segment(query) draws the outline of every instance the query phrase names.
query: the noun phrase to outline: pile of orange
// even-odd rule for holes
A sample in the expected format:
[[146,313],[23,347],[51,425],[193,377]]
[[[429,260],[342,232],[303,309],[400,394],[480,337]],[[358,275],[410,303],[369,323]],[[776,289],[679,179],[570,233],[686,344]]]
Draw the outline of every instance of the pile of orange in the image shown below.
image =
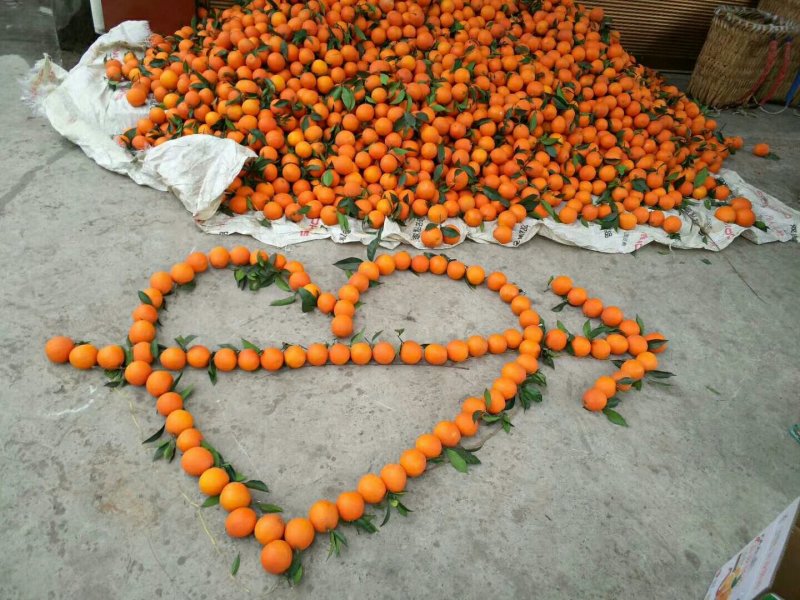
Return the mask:
[[150,114],[118,139],[137,151],[183,135],[204,134],[227,138],[256,150],[258,157],[230,185],[222,209],[237,214],[259,211],[267,219],[319,219],[326,225],[342,224],[345,216],[362,219],[368,227],[379,229],[388,218],[402,223],[414,215],[430,219],[422,241],[431,248],[459,238],[457,216],[470,228],[497,221],[492,235],[501,243],[510,243],[514,226],[528,216],[628,230],[645,223],[679,236],[682,223],[676,214],[691,203],[724,198],[731,192],[714,178],[730,150],[742,147],[742,138],[724,139],[702,108],[627,54],[601,8],[589,9],[571,0],[378,0],[316,0],[274,3],[259,0],[220,11],[200,9],[196,23],[165,37],[156,34],[142,59],[131,53],[105,63],[110,84],[130,83],[127,100],[135,106],[151,104]]
[[[552,366],[552,353],[567,349],[574,355],[601,358],[628,353],[635,357],[623,363],[615,377],[601,377],[582,399],[589,411],[603,411],[610,421],[624,425],[625,421],[613,408],[620,402],[616,392],[640,386],[645,374],[662,375],[655,354],[665,349],[663,336],[655,333],[643,336],[639,322],[626,320],[617,307],[605,307],[565,277],[553,279],[552,289],[591,318],[600,318],[604,324],[580,338],[557,328],[547,332],[529,297],[500,271],[487,274],[483,268],[436,255],[385,254],[366,261],[347,259],[349,279],[335,294],[320,291],[301,263],[240,246],[228,250],[219,246],[206,254],[196,251],[167,271],[156,271],[150,278],[149,287],[139,292],[140,304],[134,309],[126,346],[110,345],[100,348],[59,335],[45,343],[46,356],[55,363],[69,363],[77,369],[104,368],[111,385],[143,386],[155,400],[156,412],[165,418],[164,427],[147,441],[157,441],[166,431],[171,437],[159,446],[155,457],[171,458],[179,451],[184,472],[199,479],[199,491],[209,498],[203,506],[218,504],[228,512],[224,527],[233,538],[254,535],[262,545],[261,562],[269,573],[288,573],[295,580],[301,572],[298,553],[308,548],[319,534],[329,535],[334,552],[347,540],[337,527],[346,522],[370,532],[378,531],[366,512],[368,504],[408,512],[400,500],[408,479],[421,476],[432,461],[448,460],[459,471],[480,462],[460,441],[475,435],[482,424],[498,424],[507,430],[512,426],[508,412],[517,402],[525,409],[542,399],[540,388],[547,380],[538,372],[540,359]],[[415,364],[441,365],[512,351],[517,355],[502,366],[499,377],[478,395],[465,399],[452,420],[440,422],[401,453],[397,461],[361,478],[355,489],[341,493],[335,501],[318,500],[305,516],[284,521],[277,506],[256,502],[250,490],[266,491],[265,483],[242,476],[207,442],[184,402],[189,391],[177,389],[178,379],[172,374],[188,367],[207,369],[214,382],[219,372],[293,369],[326,365]],[[331,330],[338,339],[353,335],[353,320],[361,296],[379,279],[399,271],[436,274],[494,291],[518,319],[518,327],[486,336],[477,335],[440,344],[403,341],[397,346],[386,341],[368,343],[360,333],[347,342],[260,348],[247,341],[241,349],[227,345],[213,350],[180,337],[172,347],[158,344],[159,311],[168,295],[190,284],[211,266],[217,269],[232,267],[237,285],[254,290],[274,284],[294,292],[276,305],[300,301],[304,311],[318,310],[331,316]]]

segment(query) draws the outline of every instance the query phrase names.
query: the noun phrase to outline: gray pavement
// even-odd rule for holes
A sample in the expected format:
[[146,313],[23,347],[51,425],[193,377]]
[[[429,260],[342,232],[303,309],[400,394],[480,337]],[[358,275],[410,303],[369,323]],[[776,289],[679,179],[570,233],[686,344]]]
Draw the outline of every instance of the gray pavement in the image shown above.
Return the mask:
[[[631,426],[625,430],[579,408],[581,393],[608,365],[559,357],[542,404],[515,416],[513,433],[493,435],[478,455],[484,463],[465,476],[448,467],[435,469],[409,486],[407,519],[395,517],[375,536],[348,534],[350,545],[339,559],[327,559],[324,544],[317,543],[305,558],[306,579],[297,590],[260,569],[257,542],[229,540],[219,508],[196,509],[202,497],[177,464],[155,463],[141,441],[161,424],[141,390],[104,388],[102,375],[49,364],[42,353],[44,341],[56,332],[105,344],[123,339],[137,295],[152,271],[167,267],[193,250],[253,241],[202,235],[176,199],[99,168],[18,102],[19,89],[0,86],[0,300],[4,309],[0,325],[0,457],[4,466],[0,493],[0,599],[213,598],[701,598],[717,569],[800,493],[800,447],[786,432],[800,417],[797,325],[800,320],[800,248],[795,244],[756,245],[739,239],[722,253],[668,250],[652,244],[632,256],[601,255],[539,239],[515,250],[467,243],[447,254],[506,274],[528,291],[550,325],[554,296],[542,291],[550,274],[564,273],[671,339],[662,367],[678,374],[670,388],[651,385],[625,398],[620,408]],[[468,369],[388,367],[303,369],[289,374],[222,375],[215,388],[201,372],[186,374],[197,390],[190,403],[207,438],[246,474],[267,481],[272,493],[264,498],[296,516],[316,500],[353,487],[362,473],[379,468],[495,377],[502,361],[495,357],[467,363]],[[263,345],[330,339],[326,317],[302,315],[298,307],[269,307],[281,291],[238,292],[228,272],[203,276],[196,290],[172,300],[164,319],[163,336],[198,334],[209,345],[246,338]],[[434,277],[394,276],[368,295],[356,323],[371,332],[405,327],[407,339],[434,340],[499,331],[516,323],[508,310],[489,294]],[[768,141],[783,160],[772,163],[743,152],[728,163],[747,180],[800,208],[800,119],[788,112],[776,117],[757,112],[755,117],[724,113],[720,120],[749,142]],[[320,242],[293,247],[286,255],[304,262],[322,287],[334,290],[344,278],[328,265],[345,256],[363,256],[363,248]],[[19,79],[27,66],[19,57],[2,56],[0,67],[6,81]],[[583,322],[575,312],[559,314],[569,327]],[[242,565],[235,579],[228,571],[238,553]]]

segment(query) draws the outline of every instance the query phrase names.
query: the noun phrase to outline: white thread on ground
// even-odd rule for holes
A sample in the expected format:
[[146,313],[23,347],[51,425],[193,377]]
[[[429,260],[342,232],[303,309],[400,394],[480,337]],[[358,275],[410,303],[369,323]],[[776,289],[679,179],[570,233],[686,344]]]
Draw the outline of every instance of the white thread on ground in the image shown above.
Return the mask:
[[66,409],[65,410],[51,413],[44,415],[50,418],[60,417],[69,414],[73,414],[82,412],[88,408],[94,403],[95,399],[93,396],[95,391],[96,391],[96,387],[90,384],[89,388],[89,392],[90,400],[83,405],[76,408]]

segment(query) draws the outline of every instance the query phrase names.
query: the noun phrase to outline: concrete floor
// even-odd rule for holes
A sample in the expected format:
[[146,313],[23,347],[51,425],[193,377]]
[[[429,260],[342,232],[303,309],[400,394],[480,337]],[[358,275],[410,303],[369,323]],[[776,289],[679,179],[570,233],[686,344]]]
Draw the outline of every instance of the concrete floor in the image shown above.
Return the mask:
[[[161,424],[141,390],[104,388],[102,375],[49,364],[41,353],[45,340],[56,332],[105,344],[123,340],[137,295],[152,271],[165,268],[192,250],[251,241],[202,235],[173,196],[147,189],[100,168],[19,103],[15,86],[0,86],[0,274],[3,317],[0,321],[0,445],[4,471],[0,494],[0,598],[359,598],[700,598],[718,568],[800,493],[800,446],[787,435],[787,427],[798,420],[800,249],[796,243],[758,246],[739,239],[722,254],[648,246],[633,256],[600,255],[538,239],[516,250],[467,243],[447,254],[505,272],[529,292],[550,325],[555,297],[542,291],[550,274],[563,272],[672,340],[662,366],[678,375],[672,387],[650,386],[625,398],[620,409],[632,426],[625,430],[580,409],[580,394],[608,365],[559,357],[542,405],[515,417],[513,433],[493,436],[478,455],[484,463],[465,475],[440,467],[410,485],[408,519],[396,517],[376,536],[348,534],[350,545],[341,558],[327,560],[325,544],[318,544],[305,556],[306,579],[297,591],[260,569],[257,542],[229,540],[219,508],[197,509],[196,483],[175,464],[155,463],[141,441]],[[297,515],[317,499],[353,487],[361,474],[396,458],[404,447],[496,376],[501,360],[489,358],[468,363],[468,369],[387,367],[304,369],[291,374],[222,376],[216,388],[199,372],[184,378],[197,386],[191,405],[208,439],[245,473],[268,482],[272,492],[266,499]],[[281,291],[238,292],[228,273],[203,276],[198,289],[171,302],[163,327],[164,339],[195,333],[208,345],[247,338],[261,345],[329,339],[327,318],[302,315],[297,307],[269,307]],[[405,327],[407,338],[431,341],[501,330],[515,323],[509,311],[488,295],[437,278],[400,275],[370,293],[356,323],[371,332]],[[754,118],[726,113],[721,120],[750,144],[766,139],[783,161],[763,161],[743,152],[729,163],[748,180],[800,208],[800,119],[787,113],[776,118],[756,112]],[[330,263],[364,250],[323,241],[291,248],[289,257],[304,261],[322,288],[335,289],[344,279]],[[0,57],[4,81],[18,80],[27,66],[22,58]],[[573,311],[558,315],[571,327],[583,322]],[[242,566],[234,579],[228,571],[239,552]]]

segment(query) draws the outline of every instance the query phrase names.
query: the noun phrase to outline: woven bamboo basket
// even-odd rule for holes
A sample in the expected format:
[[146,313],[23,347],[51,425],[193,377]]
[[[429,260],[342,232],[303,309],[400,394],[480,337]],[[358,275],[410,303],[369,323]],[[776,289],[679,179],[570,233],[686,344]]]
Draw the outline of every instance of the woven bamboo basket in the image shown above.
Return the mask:
[[787,20],[793,21],[796,24],[800,24],[800,0],[760,0],[758,7],[759,10],[777,15]]
[[[694,70],[688,88],[689,93],[704,104],[716,107],[740,105],[748,101],[768,62],[771,40],[777,42],[780,56],[772,70],[777,72],[782,61],[783,45],[790,39],[800,37],[800,29],[792,22],[773,14],[746,7],[721,6],[716,9],[709,33]],[[769,89],[769,76],[759,89]],[[793,78],[793,74],[787,74],[787,78]]]
[[[792,22],[800,28],[800,0],[760,0],[758,9],[767,12],[777,15]],[[792,59],[787,73],[783,82],[778,88],[774,100],[784,102],[789,91],[790,87],[800,71],[800,38],[793,39]],[[794,105],[800,105],[800,94],[797,94],[792,103]],[[777,76],[777,69],[774,75]],[[770,81],[774,78],[770,77]]]

